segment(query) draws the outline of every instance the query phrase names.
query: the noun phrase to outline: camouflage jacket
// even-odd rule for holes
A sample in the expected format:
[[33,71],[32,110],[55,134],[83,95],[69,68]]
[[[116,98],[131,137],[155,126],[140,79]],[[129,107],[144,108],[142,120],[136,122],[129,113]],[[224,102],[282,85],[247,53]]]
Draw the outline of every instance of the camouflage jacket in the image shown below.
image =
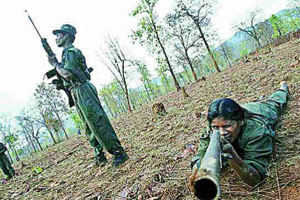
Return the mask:
[[61,63],[59,65],[59,73],[69,82],[64,82],[65,86],[68,86],[74,84],[82,83],[90,79],[90,76],[88,72],[87,73],[87,68],[86,61],[84,56],[80,50],[71,45],[63,50]]
[[[235,149],[244,162],[255,168],[260,174],[263,179],[266,175],[266,170],[268,166],[270,156],[273,151],[273,142],[272,138],[276,135],[275,134],[273,127],[277,119],[277,113],[269,107],[267,103],[255,102],[242,105],[242,107],[246,109],[245,118],[245,124],[242,128],[242,130],[237,139],[232,144]],[[202,159],[205,153],[208,146],[210,140],[209,133],[211,131],[206,131],[200,135],[200,142],[199,146],[198,151],[192,160],[192,163]]]

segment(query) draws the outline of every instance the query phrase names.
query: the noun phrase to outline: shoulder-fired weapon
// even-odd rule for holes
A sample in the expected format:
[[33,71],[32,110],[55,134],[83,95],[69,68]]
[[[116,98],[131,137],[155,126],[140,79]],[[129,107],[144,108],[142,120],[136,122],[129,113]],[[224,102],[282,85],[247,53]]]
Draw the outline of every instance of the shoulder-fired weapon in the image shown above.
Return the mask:
[[219,131],[213,131],[212,136],[211,134],[210,142],[208,146],[205,154],[201,161],[201,163],[198,169],[192,177],[191,177],[189,186],[191,190],[198,199],[207,200],[217,200],[219,197],[221,192],[220,183],[220,179],[221,157],[221,136]]

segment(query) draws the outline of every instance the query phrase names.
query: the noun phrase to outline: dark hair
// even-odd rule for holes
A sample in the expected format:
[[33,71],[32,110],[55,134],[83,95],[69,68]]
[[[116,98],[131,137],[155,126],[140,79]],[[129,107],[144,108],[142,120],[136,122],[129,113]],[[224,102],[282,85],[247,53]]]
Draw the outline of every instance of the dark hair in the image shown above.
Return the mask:
[[210,105],[208,111],[207,120],[209,121],[209,125],[211,125],[212,120],[215,118],[219,117],[223,117],[228,120],[243,120],[244,118],[244,109],[237,103],[233,100],[229,98],[223,98],[213,101]]

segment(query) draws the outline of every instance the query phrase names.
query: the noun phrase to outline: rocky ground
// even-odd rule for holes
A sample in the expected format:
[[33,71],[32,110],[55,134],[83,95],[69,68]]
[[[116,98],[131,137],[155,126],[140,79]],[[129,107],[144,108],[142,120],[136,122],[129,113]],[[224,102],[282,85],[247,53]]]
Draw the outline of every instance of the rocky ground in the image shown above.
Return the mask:
[[[260,50],[258,59],[255,55],[248,57],[248,62],[237,62],[233,67],[207,77],[207,80],[192,84],[185,88],[190,98],[183,98],[180,93],[174,92],[157,100],[166,106],[167,115],[153,122],[151,109],[153,102],[130,114],[120,116],[112,122],[120,139],[131,159],[119,168],[111,168],[112,157],[107,155],[110,162],[103,168],[95,167],[93,161],[93,150],[84,136],[75,136],[69,140],[54,146],[14,165],[19,174],[6,184],[0,186],[0,199],[57,199],[61,200],[78,199],[107,199],[123,200],[127,199],[146,200],[175,200],[179,199],[186,200],[194,199],[187,186],[187,181],[190,174],[190,160],[197,148],[199,136],[206,126],[206,113],[209,103],[214,99],[222,97],[230,97],[241,103],[258,100],[264,95],[269,95],[278,88],[280,81],[287,80],[290,86],[291,97],[287,107],[277,128],[277,142],[271,163],[268,177],[259,185],[253,188],[244,185],[238,177],[228,168],[223,170],[221,178],[222,199],[300,199],[300,66],[299,62],[295,62],[295,56],[300,56],[300,40],[293,39],[289,42],[273,48],[271,52],[264,50]],[[44,170],[38,174],[32,171],[32,167],[39,167]]]

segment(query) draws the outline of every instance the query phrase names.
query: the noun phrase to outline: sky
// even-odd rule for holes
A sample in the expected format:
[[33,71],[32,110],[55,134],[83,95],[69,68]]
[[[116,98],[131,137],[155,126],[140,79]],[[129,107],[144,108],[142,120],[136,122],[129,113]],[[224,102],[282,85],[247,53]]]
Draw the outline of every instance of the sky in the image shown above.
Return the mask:
[[[104,41],[108,33],[119,38],[121,44],[126,45],[129,52],[138,58],[143,58],[147,60],[151,60],[144,49],[132,45],[129,36],[132,30],[136,28],[137,20],[129,16],[130,11],[134,9],[139,0],[108,0],[104,1],[94,0],[53,0],[49,1],[41,0],[9,0],[11,1],[0,1],[0,45],[1,66],[0,81],[0,113],[16,113],[32,101],[35,88],[43,79],[44,73],[51,68],[47,60],[46,54],[43,49],[38,36],[24,12],[25,8],[29,13],[34,21],[41,35],[46,38],[53,50],[59,59],[62,50],[55,45],[55,37],[52,33],[52,30],[60,28],[61,25],[67,23],[74,25],[77,30],[76,39],[74,45],[82,51],[86,58],[88,66],[94,68],[92,75],[92,81],[98,89],[104,84],[108,83],[112,80],[112,76],[106,67],[102,64],[97,55],[101,54],[101,50],[105,46]],[[222,40],[228,39],[234,34],[233,25],[232,23],[243,17],[252,10],[256,8],[260,8],[264,10],[263,17],[268,18],[272,14],[287,7],[287,0],[219,0],[216,12],[212,19],[213,24]],[[156,7],[157,12],[162,16],[170,11],[173,4],[173,0],[160,0]],[[153,70],[154,66],[153,62],[149,61],[149,65]]]

